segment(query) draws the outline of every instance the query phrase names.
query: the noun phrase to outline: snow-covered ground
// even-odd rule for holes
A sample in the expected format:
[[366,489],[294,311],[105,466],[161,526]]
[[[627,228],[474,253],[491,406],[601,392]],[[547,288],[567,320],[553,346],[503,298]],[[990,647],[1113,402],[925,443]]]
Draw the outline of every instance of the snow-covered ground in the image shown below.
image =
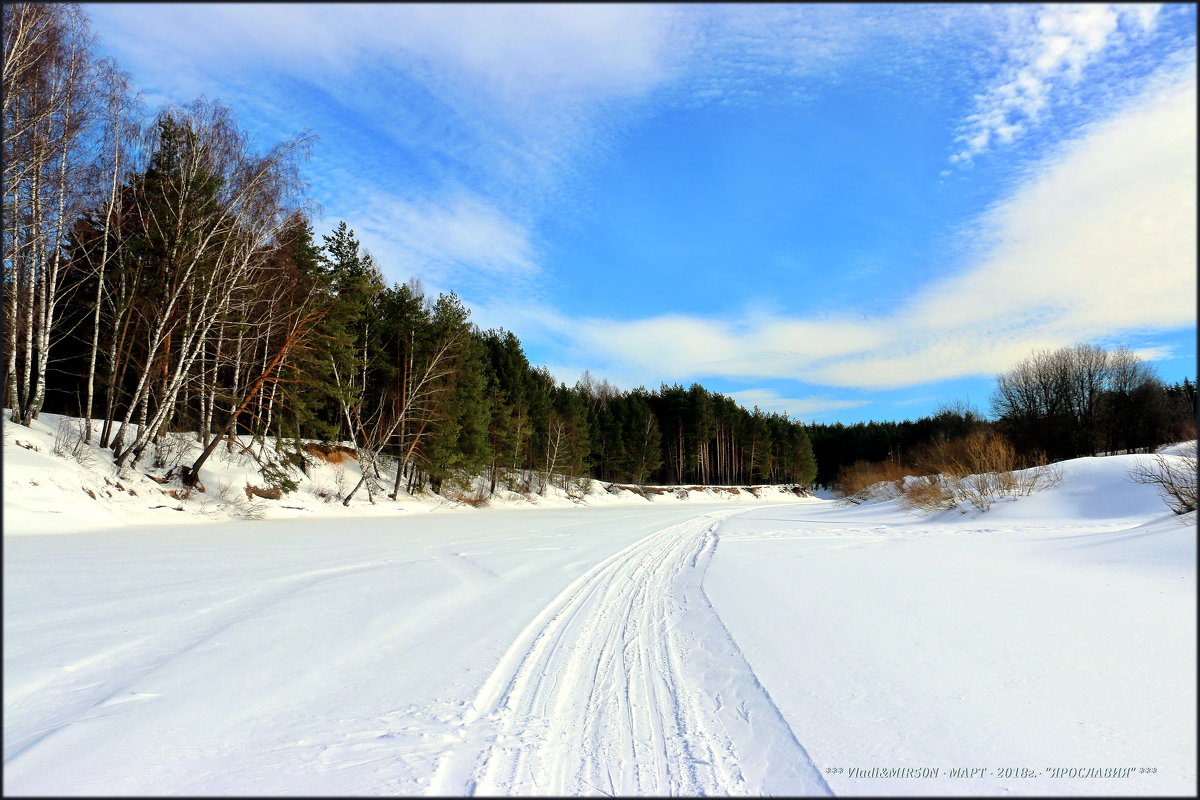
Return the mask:
[[1136,455],[1065,461],[1060,485],[980,513],[913,516],[888,503],[847,508],[820,499],[769,503],[743,495],[680,500],[607,495],[594,502],[413,514],[416,503],[313,507],[283,518],[213,524],[190,513],[148,508],[142,485],[93,500],[80,488],[107,488],[100,472],[48,454],[44,432],[4,426],[4,783],[8,795],[737,794],[1192,794],[1196,787],[1196,515],[1171,515],[1152,488],[1126,479]]

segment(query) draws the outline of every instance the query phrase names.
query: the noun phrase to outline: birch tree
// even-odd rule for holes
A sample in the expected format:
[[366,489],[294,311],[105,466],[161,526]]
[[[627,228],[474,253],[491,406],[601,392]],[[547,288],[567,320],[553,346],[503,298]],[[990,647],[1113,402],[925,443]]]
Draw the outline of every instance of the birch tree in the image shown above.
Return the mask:
[[18,4],[4,5],[3,116],[4,305],[6,358],[4,364],[5,403],[12,408],[11,420],[28,426],[42,408],[56,311],[63,287],[63,244],[71,222],[78,214],[86,149],[84,144],[93,92],[92,36],[85,16],[78,4]]
[[257,261],[265,256],[299,199],[298,157],[305,155],[312,137],[303,135],[288,140],[260,156],[250,152],[246,136],[236,128],[229,110],[220,104],[198,101],[186,107],[164,111],[158,118],[159,141],[149,170],[139,179],[137,217],[139,244],[150,262],[150,285],[156,290],[157,302],[150,308],[145,341],[146,363],[161,371],[160,395],[155,408],[150,411],[151,369],[141,371],[122,422],[121,432],[129,427],[136,407],[144,420],[130,442],[117,448],[114,457],[118,466],[136,462],[174,410],[174,403],[217,323],[225,318],[239,295],[254,289],[247,279]]

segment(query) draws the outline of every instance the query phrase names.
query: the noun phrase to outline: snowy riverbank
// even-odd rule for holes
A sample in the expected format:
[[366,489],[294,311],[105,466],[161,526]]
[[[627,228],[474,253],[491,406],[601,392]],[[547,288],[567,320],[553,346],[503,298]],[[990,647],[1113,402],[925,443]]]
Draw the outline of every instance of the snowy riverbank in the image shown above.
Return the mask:
[[[172,435],[161,454],[152,450],[137,468],[116,471],[110,451],[77,442],[80,420],[45,413],[28,428],[4,420],[4,520],[6,533],[57,533],[145,524],[170,525],[253,519],[331,518],[344,520],[365,516],[395,517],[412,513],[474,511],[478,502],[494,510],[623,506],[707,502],[735,503],[794,502],[799,498],[791,488],[776,486],[634,487],[584,480],[570,493],[552,484],[542,493],[521,493],[500,489],[484,499],[485,492],[467,491],[467,501],[426,492],[414,496],[402,491],[398,501],[379,496],[373,504],[360,489],[345,507],[341,501],[363,475],[357,461],[335,451],[331,460],[310,452],[306,469],[289,471],[298,488],[274,500],[247,495],[246,486],[265,487],[255,458],[246,450],[221,446],[200,473],[202,490],[185,495],[179,478],[164,479],[169,473],[177,475],[188,451],[199,452],[199,443],[183,434]],[[260,447],[245,436],[242,443],[257,451]],[[263,450],[267,457],[275,455],[270,441]],[[93,442],[98,441],[100,425],[95,423]]]

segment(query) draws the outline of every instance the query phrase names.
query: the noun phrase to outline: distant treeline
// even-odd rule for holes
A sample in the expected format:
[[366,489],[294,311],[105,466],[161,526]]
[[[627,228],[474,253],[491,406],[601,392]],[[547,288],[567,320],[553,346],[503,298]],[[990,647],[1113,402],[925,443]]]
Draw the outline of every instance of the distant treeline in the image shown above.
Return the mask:
[[1149,452],[1161,444],[1195,438],[1197,417],[1196,384],[1188,378],[1165,385],[1150,366],[1124,347],[1108,350],[1088,343],[1047,351],[1036,351],[1011,370],[998,376],[991,400],[990,419],[962,402],[943,404],[935,414],[914,420],[846,424],[815,424],[808,428],[818,466],[816,482],[833,486],[842,470],[860,462],[886,462],[914,467],[933,449],[984,430],[1006,437],[1026,465],[1115,452]]

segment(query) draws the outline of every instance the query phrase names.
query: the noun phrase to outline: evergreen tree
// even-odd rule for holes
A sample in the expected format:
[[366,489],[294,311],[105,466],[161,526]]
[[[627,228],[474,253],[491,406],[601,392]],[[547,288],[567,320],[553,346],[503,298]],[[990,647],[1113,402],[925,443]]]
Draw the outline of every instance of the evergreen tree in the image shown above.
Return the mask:
[[332,308],[324,323],[321,333],[327,344],[326,350],[329,366],[322,382],[335,388],[336,405],[328,410],[338,421],[339,438],[357,441],[362,434],[364,406],[372,352],[372,320],[377,318],[375,305],[384,284],[370,257],[364,253],[352,230],[342,221],[332,234],[323,236],[324,243],[320,253],[320,270],[332,293]]
[[661,449],[662,437],[646,390],[639,387],[625,397],[625,413],[621,421],[624,445],[619,468],[626,479],[636,484],[644,483],[664,464]]
[[423,463],[433,491],[440,492],[445,481],[452,478],[463,484],[488,463],[487,437],[489,414],[486,398],[486,376],[484,372],[486,349],[472,334],[471,327],[467,321],[469,314],[455,294],[440,295],[433,307],[431,323],[431,343],[435,346],[448,345],[446,370],[439,380],[439,388],[434,417],[435,423],[422,448]]

